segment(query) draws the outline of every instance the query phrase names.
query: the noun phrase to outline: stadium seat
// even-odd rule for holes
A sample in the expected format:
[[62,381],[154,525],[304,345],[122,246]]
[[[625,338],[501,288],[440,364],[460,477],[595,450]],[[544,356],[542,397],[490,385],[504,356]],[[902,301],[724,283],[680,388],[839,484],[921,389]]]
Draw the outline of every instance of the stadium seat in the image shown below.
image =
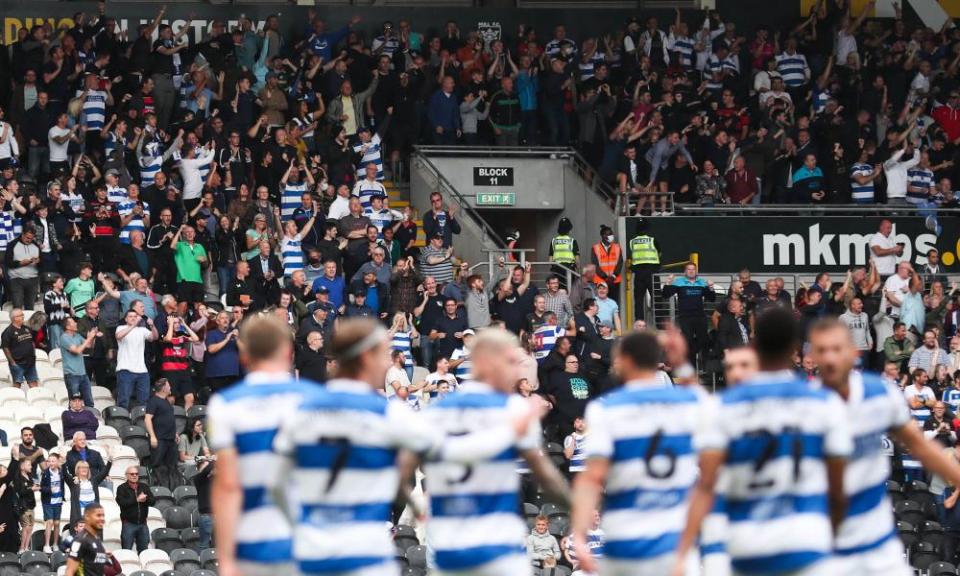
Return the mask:
[[913,545],[910,552],[909,557],[911,567],[924,571],[935,562],[941,561],[941,557],[939,553],[932,544],[922,541]]
[[562,538],[568,531],[570,523],[569,517],[565,515],[558,515],[550,518],[548,527],[549,533],[558,539]]
[[165,519],[167,527],[179,530],[191,527],[191,518],[190,511],[185,508],[177,506],[172,506],[163,511],[163,518]]
[[177,506],[189,508],[196,508],[198,496],[195,486],[189,485],[183,485],[175,488],[173,492],[173,496]]
[[26,397],[28,404],[35,408],[59,407],[55,394],[51,389],[39,387],[26,390]]
[[208,570],[217,571],[219,564],[216,549],[212,548],[208,548],[201,551],[199,555],[200,561],[203,569]]
[[119,431],[123,444],[129,446],[134,449],[138,458],[144,460],[149,458],[151,450],[149,439],[146,429],[137,425],[131,425],[121,428]]
[[195,404],[187,411],[186,415],[188,419],[193,418],[206,419],[207,410],[205,405]]
[[137,426],[144,427],[145,406],[139,405],[141,406],[136,406],[130,410],[130,417],[132,424]]
[[176,502],[172,494],[168,488],[159,486],[152,489],[152,491],[156,501],[155,506],[162,511],[170,507],[174,506]]
[[183,433],[187,420],[187,416],[183,406],[173,406],[175,421],[176,430],[179,438],[179,434]]
[[48,354],[48,359],[51,365],[62,364],[62,351],[58,348],[53,348]]
[[957,572],[957,568],[953,564],[946,562],[940,561],[932,563],[928,566],[927,571],[928,576],[956,576]]
[[200,538],[199,529],[195,527],[192,527],[181,530],[181,539],[183,542],[185,548],[189,548],[195,550],[199,549]]
[[119,518],[110,519],[103,528],[103,547],[107,549],[107,552],[112,552],[120,548],[123,541],[120,539],[120,535],[123,528],[123,524]]
[[146,570],[141,570],[133,573],[127,576],[156,576],[156,574],[150,571]]
[[26,405],[16,409],[18,418],[17,423],[21,428],[25,426],[34,426],[38,424],[46,423],[42,409],[30,405]]
[[102,386],[92,386],[92,393],[94,402],[94,406],[101,410],[113,405],[115,405],[115,401],[110,390]]
[[194,550],[186,548],[181,548],[170,553],[170,560],[175,570],[180,573],[190,574],[192,571],[201,569],[200,560],[198,554]]
[[43,552],[31,551],[26,551],[20,554],[20,563],[22,572],[30,574],[33,576],[39,576],[47,573],[51,571],[51,566],[47,555]]
[[418,545],[411,547],[407,550],[405,555],[411,568],[421,568],[426,569],[427,566],[426,561],[426,547]]
[[549,519],[555,516],[564,515],[568,515],[567,510],[555,504],[549,502],[542,505],[540,512],[540,515],[547,517]]
[[402,572],[402,576],[427,576],[426,570],[421,568],[405,567]]
[[140,552],[140,562],[143,570],[147,570],[156,573],[160,573],[173,568],[173,564],[170,559],[167,552],[161,549],[148,549]]
[[555,566],[555,567],[546,569],[542,569],[541,576],[571,576],[571,569],[566,566]]
[[121,566],[124,573],[129,573],[141,570],[141,566],[139,557],[135,551],[122,548],[112,551],[112,553]]
[[0,388],[0,406],[7,408],[19,408],[27,405],[26,397],[23,391],[18,388]]
[[168,570],[159,575],[160,576],[183,576],[183,575],[174,570]]
[[152,534],[155,529],[166,527],[166,523],[162,514],[156,507],[150,507],[148,511],[148,516],[147,520],[148,528]]
[[200,569],[201,570],[195,570],[189,573],[189,576],[217,576],[216,572],[213,571]]
[[408,525],[397,525],[394,537],[394,542],[396,546],[400,551],[404,552],[412,546],[416,546],[420,544],[419,540],[413,527]]
[[124,408],[115,405],[106,407],[103,410],[104,419],[106,424],[113,427],[118,431],[125,426],[130,426],[132,422],[129,411]]
[[945,536],[943,527],[937,522],[929,521],[924,521],[920,526],[918,531],[921,541],[932,543],[937,550],[941,550]]
[[52,569],[56,570],[67,563],[67,558],[66,554],[58,550],[54,550],[50,555],[50,564]]
[[151,538],[155,547],[164,551],[169,554],[174,550],[179,549],[184,547],[178,530],[167,528],[161,528],[151,532]]
[[895,506],[894,510],[896,518],[907,522],[915,527],[921,525],[924,520],[924,513],[920,504],[913,500],[905,500]]
[[0,575],[4,576],[11,575],[20,575],[20,564],[18,556],[16,553],[6,552],[2,552],[0,555]]
[[558,455],[563,456],[563,447],[561,444],[554,442],[548,442],[545,447],[548,455],[553,456]]
[[922,505],[922,506],[927,503],[934,503],[935,499],[933,495],[929,490],[927,483],[917,480],[912,480],[904,486],[904,492],[907,499],[916,501]]
[[196,463],[192,461],[187,461],[189,462],[182,463],[181,471],[184,481],[188,482],[192,482],[192,479],[198,474],[198,469]]
[[39,509],[41,514],[39,518],[39,523],[37,522],[36,513],[38,509],[35,508],[35,519],[33,532],[31,536],[30,547],[33,550],[42,550],[44,543],[44,533],[42,517],[42,504]]
[[117,429],[112,426],[104,424],[99,426],[97,430],[97,437],[95,442],[112,447],[121,445],[122,441]]
[[58,422],[62,422],[62,415],[64,411],[64,408],[58,405],[50,406],[44,408],[44,415],[45,421],[49,423]]

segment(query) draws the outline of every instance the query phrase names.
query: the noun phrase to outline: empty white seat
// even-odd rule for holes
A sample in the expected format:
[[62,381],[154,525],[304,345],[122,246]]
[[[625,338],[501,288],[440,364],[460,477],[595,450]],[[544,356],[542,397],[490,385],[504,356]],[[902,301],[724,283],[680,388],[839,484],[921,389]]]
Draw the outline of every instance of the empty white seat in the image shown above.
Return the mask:
[[59,420],[57,420],[49,423],[52,431],[56,434],[58,438],[63,438],[63,423]]
[[115,518],[118,519],[120,518],[120,509],[114,500],[101,500],[100,503],[104,510],[105,519],[110,520]]
[[116,403],[109,389],[101,386],[92,386],[92,393],[95,407],[102,412],[105,408],[116,404]]
[[109,501],[115,503],[116,501],[115,495],[113,491],[106,487],[100,486],[98,490],[100,501],[102,503]]
[[68,406],[69,400],[69,394],[67,389],[65,385],[62,388],[50,386],[53,390],[59,404],[65,408]]
[[63,378],[63,372],[62,368],[52,366],[44,359],[43,361],[36,364],[37,373],[41,383],[49,379]]
[[87,447],[89,449],[91,449],[99,453],[104,462],[108,462],[110,454],[108,447],[96,444],[92,442],[88,442]]
[[0,388],[0,406],[11,408],[18,408],[22,406],[26,406],[27,402],[24,392],[18,388],[14,388]]
[[55,394],[51,389],[41,387],[28,389],[26,392],[27,403],[36,408],[45,408],[58,405]]
[[148,511],[148,516],[147,521],[148,527],[151,533],[158,528],[162,528],[166,527],[162,514],[158,508],[150,507]]
[[16,412],[18,417],[18,425],[22,427],[25,426],[33,426],[37,424],[46,423],[42,409],[27,405],[18,408]]
[[51,364],[62,364],[62,354],[60,348],[55,348],[49,352],[48,357]]
[[46,407],[44,409],[44,417],[47,422],[61,421],[64,408],[58,405]]
[[115,447],[122,446],[122,442],[118,432],[114,427],[106,425],[100,425],[97,430],[97,437],[96,442],[105,445],[110,446],[111,450],[111,454],[115,454]]
[[143,570],[149,571],[155,574],[161,574],[166,571],[172,569],[172,564],[168,555],[164,550],[158,549],[147,549],[140,553],[140,562]]
[[107,551],[115,553],[117,550],[121,549],[121,537],[122,523],[118,518],[105,522],[103,533],[103,543]]
[[131,574],[142,569],[139,558],[136,552],[132,550],[121,549],[113,551],[113,555],[120,564],[124,574]]

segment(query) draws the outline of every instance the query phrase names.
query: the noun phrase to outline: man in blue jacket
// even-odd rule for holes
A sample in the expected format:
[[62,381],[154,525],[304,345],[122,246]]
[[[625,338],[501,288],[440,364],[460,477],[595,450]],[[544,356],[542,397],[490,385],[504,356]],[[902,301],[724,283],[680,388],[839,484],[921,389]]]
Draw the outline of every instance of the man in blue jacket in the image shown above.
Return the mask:
[[428,109],[428,118],[433,131],[433,140],[435,145],[454,145],[461,134],[461,123],[458,98],[454,92],[455,82],[453,76],[445,76],[442,82],[441,89],[436,91],[431,97]]
[[704,351],[708,342],[706,313],[704,305],[705,301],[713,302],[716,298],[712,283],[699,278],[696,264],[688,263],[684,269],[684,276],[676,279],[672,274],[668,276],[661,292],[666,299],[677,295],[677,310],[678,324],[688,344],[688,352],[691,362],[695,362],[697,354]]

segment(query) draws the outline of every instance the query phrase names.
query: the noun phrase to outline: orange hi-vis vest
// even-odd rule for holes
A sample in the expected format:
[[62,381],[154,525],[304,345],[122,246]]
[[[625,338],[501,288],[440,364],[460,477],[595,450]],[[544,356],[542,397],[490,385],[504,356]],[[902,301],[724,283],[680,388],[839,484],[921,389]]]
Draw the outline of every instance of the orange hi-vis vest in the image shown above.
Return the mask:
[[[619,261],[621,257],[621,249],[618,243],[615,242],[610,245],[609,250],[605,249],[602,242],[598,242],[592,246],[593,253],[596,257],[599,264],[599,268],[609,277],[613,275],[616,270]],[[616,283],[620,283],[622,279],[621,275],[617,275],[612,282]],[[604,282],[603,278],[596,276],[594,281],[597,283]]]

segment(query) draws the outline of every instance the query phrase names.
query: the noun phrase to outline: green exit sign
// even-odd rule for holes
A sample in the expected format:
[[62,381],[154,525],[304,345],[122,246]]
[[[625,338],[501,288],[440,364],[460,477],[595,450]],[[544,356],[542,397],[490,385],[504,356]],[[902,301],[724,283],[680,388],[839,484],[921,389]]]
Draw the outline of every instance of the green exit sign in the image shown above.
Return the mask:
[[508,192],[506,193],[481,193],[477,194],[476,203],[479,206],[511,206],[515,205],[515,192]]

